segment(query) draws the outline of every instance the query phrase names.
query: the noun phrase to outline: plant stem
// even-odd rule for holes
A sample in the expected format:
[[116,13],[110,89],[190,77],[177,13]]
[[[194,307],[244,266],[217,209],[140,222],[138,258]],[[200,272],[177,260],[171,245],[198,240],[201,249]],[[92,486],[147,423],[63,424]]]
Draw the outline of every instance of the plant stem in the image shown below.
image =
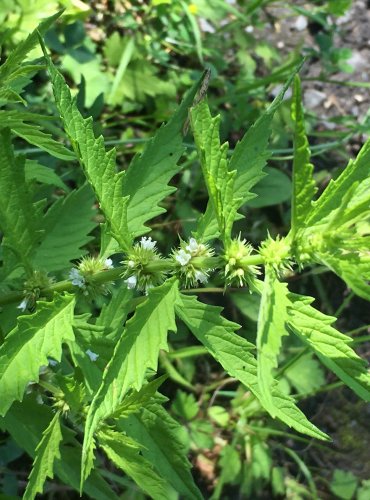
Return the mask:
[[[120,279],[127,270],[127,266],[118,267],[100,272],[88,277],[87,283],[100,284],[106,283]],[[62,280],[47,287],[41,288],[39,297],[51,298],[54,293],[60,293],[65,292],[74,293],[80,290],[77,286],[73,285],[70,280]],[[212,257],[195,257],[191,260],[193,266],[200,269],[223,269],[225,262],[223,256],[216,256]],[[145,269],[148,273],[161,271],[173,273],[180,267],[173,259],[167,258],[166,259],[156,260],[145,265]],[[9,304],[20,302],[24,299],[25,295],[24,291],[11,291],[0,296],[0,307]],[[247,268],[252,265],[260,265],[264,263],[264,258],[258,254],[245,257],[240,263],[242,267]],[[184,290],[187,292],[195,292],[220,293],[224,292],[224,288],[202,288],[200,289]]]

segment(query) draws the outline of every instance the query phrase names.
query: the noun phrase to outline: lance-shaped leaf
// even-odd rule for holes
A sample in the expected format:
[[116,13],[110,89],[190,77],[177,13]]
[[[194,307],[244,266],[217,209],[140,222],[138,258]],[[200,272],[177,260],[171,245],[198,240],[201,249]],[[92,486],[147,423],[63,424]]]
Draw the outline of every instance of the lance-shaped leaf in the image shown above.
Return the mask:
[[60,423],[60,412],[57,412],[54,416],[49,425],[43,433],[43,436],[39,444],[36,449],[36,455],[33,466],[25,492],[23,496],[23,500],[32,500],[36,497],[37,493],[42,493],[44,484],[47,477],[52,478],[54,477],[54,463],[55,459],[60,458],[60,453],[59,449],[62,438]]
[[16,135],[22,138],[27,142],[35,146],[55,157],[67,161],[72,161],[76,159],[76,157],[74,153],[70,151],[60,143],[53,139],[51,135],[41,130],[39,125],[19,122],[19,124],[15,124],[10,128]]
[[304,223],[312,207],[313,198],[316,192],[315,182],[313,178],[313,166],[310,162],[310,150],[305,130],[301,91],[300,78],[296,76],[294,82],[294,90],[292,104],[292,118],[295,124],[294,139],[293,179],[292,207],[291,224],[293,236],[298,229],[304,226]]
[[[85,385],[93,395],[97,392],[101,384],[104,370],[109,360],[112,358],[114,350],[122,334],[122,329],[130,310],[133,293],[133,291],[121,285],[121,288],[113,291],[109,301],[103,305],[101,312],[94,325],[85,319],[80,321],[75,321],[75,333],[76,337],[75,342],[69,344],[74,364],[83,372]],[[87,353],[88,349],[98,356],[93,361]]]
[[4,415],[14,400],[22,400],[27,383],[31,381],[35,382],[39,381],[39,370],[41,366],[48,365],[48,356],[60,361],[62,353],[62,342],[73,341],[74,337],[72,326],[75,297],[71,295],[57,295],[53,302],[38,302],[36,312],[31,315],[19,317],[18,324],[7,336],[0,349],[0,391],[1,395],[0,406],[0,415]]
[[3,244],[8,247],[15,253],[26,268],[31,268],[30,259],[31,255],[38,241],[40,236],[38,231],[40,222],[40,217],[37,209],[33,204],[25,179],[24,159],[20,158],[15,158],[10,138],[10,133],[9,129],[0,131],[0,227],[4,235]]
[[349,345],[352,339],[336,330],[332,325],[336,318],[327,316],[309,305],[315,300],[310,297],[301,296],[294,294],[289,294],[289,298],[291,302],[289,309],[289,317],[288,324],[292,331],[313,350],[324,364],[331,370],[360,397],[366,401],[370,401],[370,374],[366,367],[366,363],[353,351]]
[[49,271],[59,271],[71,266],[70,261],[82,257],[87,251],[82,249],[87,243],[93,239],[89,234],[98,224],[92,219],[96,213],[94,206],[94,195],[89,185],[86,184],[80,188],[71,192],[68,196],[59,198],[49,209],[41,221],[41,228],[44,232],[42,240],[36,250],[33,258],[33,262],[36,267]]
[[111,418],[126,418],[130,415],[138,412],[142,410],[142,408],[146,407],[149,403],[154,397],[157,391],[162,384],[167,378],[167,374],[157,378],[143,386],[139,391],[132,391],[131,393],[124,397],[122,402],[111,416]]
[[228,143],[220,144],[219,132],[220,116],[212,117],[207,103],[204,99],[190,110],[191,123],[195,141],[198,151],[201,165],[211,204],[217,219],[219,231],[223,240],[226,244],[230,241],[232,225],[235,219],[237,209],[240,204],[241,200],[234,197],[234,182],[236,171],[228,171],[228,164],[227,157]]
[[[0,428],[10,434],[14,441],[21,448],[32,458],[36,458],[36,449],[42,438],[42,433],[48,426],[54,415],[52,407],[47,405],[41,405],[37,403],[36,398],[28,396],[22,403],[15,402],[10,410],[5,417],[0,418]],[[79,487],[80,475],[81,445],[73,435],[70,429],[66,429],[62,424],[63,440],[60,445],[60,458],[56,458],[54,465],[54,471],[61,481],[78,491]],[[98,500],[118,500],[118,498],[112,489],[99,473],[98,469],[94,469],[84,486],[84,493],[90,498]]]
[[19,43],[9,56],[5,62],[0,68],[0,100],[5,101],[23,101],[18,93],[19,89],[13,88],[14,80],[23,74],[20,71],[20,66],[23,61],[31,50],[36,47],[39,38],[39,34],[44,35],[62,13],[62,10],[54,15],[44,20],[39,25],[25,40]]
[[141,446],[132,439],[121,433],[112,430],[108,428],[104,428],[98,432],[99,443],[101,447],[112,462],[134,480],[139,487],[148,495],[155,500],[169,498],[171,495],[171,489],[166,481],[157,473],[152,465],[140,454],[141,450]]
[[59,142],[53,139],[51,135],[41,130],[41,126],[48,117],[34,113],[22,112],[18,110],[0,110],[0,129],[9,128],[16,135],[22,138],[29,143],[36,146],[54,156],[60,159],[70,161],[75,159],[74,153],[70,151]]
[[[261,115],[258,119],[248,130],[240,142],[238,142],[230,159],[228,170],[231,172],[236,171],[233,190],[234,198],[239,200],[236,209],[255,197],[252,188],[266,175],[263,171],[267,161],[271,154],[268,150],[268,143],[271,132],[271,124],[275,114],[281,103],[288,88],[301,65],[295,68],[282,89],[267,109]],[[214,238],[218,236],[217,224],[214,206],[209,202],[206,211],[206,212],[199,220],[197,231],[198,237],[205,241]]]
[[269,139],[271,132],[271,124],[276,112],[283,100],[285,94],[292,82],[295,75],[300,68],[302,64],[299,64],[294,70],[279,93],[268,107],[246,133],[240,142],[238,142],[231,157],[229,166],[230,170],[236,170],[235,187],[235,196],[242,199],[241,205],[255,197],[251,190],[264,176],[263,169],[270,154],[267,149]]
[[63,181],[60,176],[56,173],[54,169],[41,164],[35,160],[26,160],[25,165],[25,177],[27,182],[31,183],[34,181],[39,183],[58,187],[59,188],[66,192],[70,192],[70,189]]
[[82,461],[82,483],[89,473],[87,461],[91,448],[94,432],[101,421],[113,413],[117,408],[128,389],[133,388],[138,391],[142,386],[147,368],[157,370],[158,357],[160,349],[168,349],[167,342],[167,334],[169,330],[176,331],[174,304],[178,295],[178,283],[172,278],[159,287],[149,291],[147,300],[138,306],[134,315],[126,324],[125,329],[118,342],[112,358],[105,371],[101,385],[90,406],[86,422]]
[[131,197],[128,204],[128,223],[129,231],[136,237],[150,231],[145,223],[164,212],[164,208],[159,206],[160,201],[175,191],[175,187],[167,185],[170,179],[180,171],[181,166],[177,163],[184,151],[182,130],[184,123],[187,118],[189,109],[202,80],[195,83],[169,122],[158,130],[154,137],[147,142],[143,153],[136,155],[126,172],[123,188],[123,195]]
[[200,500],[203,498],[201,493],[195,484],[190,471],[190,464],[187,458],[187,451],[181,438],[184,432],[184,430],[168,413],[160,404],[154,403],[142,409],[144,410],[139,414],[131,415],[127,418],[122,419],[117,422],[117,426],[142,445],[142,454],[174,488],[176,492],[184,498],[191,500]]
[[331,212],[338,208],[338,204],[353,187],[354,184],[361,182],[370,177],[370,139],[368,139],[362,147],[355,160],[350,160],[347,166],[336,180],[331,180],[325,190],[317,201],[313,202],[313,207],[306,221],[306,226],[313,226],[319,224],[331,214]]
[[132,239],[127,224],[127,211],[128,197],[123,194],[123,183],[124,171],[117,173],[116,164],[116,153],[114,148],[106,153],[103,136],[95,137],[92,122],[92,118],[84,119],[78,109],[76,100],[72,98],[71,93],[62,76],[56,69],[47,54],[44,45],[42,44],[52,82],[53,92],[58,110],[64,125],[65,130],[70,140],[87,179],[93,188],[101,208],[108,222],[110,231],[120,245],[122,250],[127,251],[130,247]]
[[[336,249],[332,252],[328,252],[320,254],[319,261],[324,264],[344,280],[348,287],[352,289],[356,294],[366,300],[370,301],[370,257],[368,250],[358,252],[350,251],[337,251]],[[363,245],[363,242],[358,242],[359,248]]]
[[280,283],[272,266],[266,266],[265,271],[265,276],[260,307],[259,311],[257,333],[257,372],[261,402],[271,415],[275,417],[276,415],[272,393],[272,389],[276,382],[275,381],[272,373],[273,369],[277,367],[277,360],[281,347],[281,340],[282,336],[287,335],[285,324],[287,317],[287,307],[290,303],[287,299],[288,290],[286,284]]
[[[364,222],[370,220],[370,177],[360,183],[356,188],[353,195],[346,208],[342,215],[340,223],[341,227],[349,227],[354,225],[360,222]],[[369,248],[369,245],[366,246]]]
[[[229,374],[241,382],[257,397],[264,407],[264,398],[262,398],[258,381],[256,360],[250,351],[254,349],[254,345],[234,333],[240,326],[227,320],[220,315],[221,308],[200,303],[193,297],[181,295],[181,304],[179,299],[176,312],[196,337],[220,363]],[[328,436],[308,421],[304,414],[295,405],[293,399],[279,391],[276,383],[271,389],[274,413],[282,422],[300,432],[319,439],[328,439]]]

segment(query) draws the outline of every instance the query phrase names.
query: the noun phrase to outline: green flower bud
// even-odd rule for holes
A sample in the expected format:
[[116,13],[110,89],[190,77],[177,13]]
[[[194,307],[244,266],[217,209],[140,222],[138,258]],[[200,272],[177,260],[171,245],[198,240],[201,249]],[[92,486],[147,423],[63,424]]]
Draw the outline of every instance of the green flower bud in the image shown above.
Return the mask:
[[268,237],[265,241],[263,241],[259,249],[260,254],[263,258],[266,265],[270,266],[274,269],[276,273],[281,274],[292,270],[293,263],[291,259],[291,245],[287,238],[282,238],[281,239],[279,235],[274,241],[269,234]]
[[225,269],[226,284],[230,285],[243,286],[247,285],[252,290],[255,286],[255,278],[260,272],[257,266],[253,265],[246,265],[243,263],[243,259],[250,257],[253,251],[253,247],[243,239],[242,240],[240,234],[237,239],[233,239],[226,250],[224,257],[226,262]]

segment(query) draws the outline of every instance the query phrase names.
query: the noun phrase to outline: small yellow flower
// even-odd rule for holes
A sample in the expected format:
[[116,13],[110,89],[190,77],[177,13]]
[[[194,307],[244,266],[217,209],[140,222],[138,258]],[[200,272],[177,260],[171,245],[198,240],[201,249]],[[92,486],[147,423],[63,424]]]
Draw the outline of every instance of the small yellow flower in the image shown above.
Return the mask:
[[189,4],[188,8],[190,13],[194,15],[197,14],[198,10],[198,8],[195,4],[191,3],[192,4]]

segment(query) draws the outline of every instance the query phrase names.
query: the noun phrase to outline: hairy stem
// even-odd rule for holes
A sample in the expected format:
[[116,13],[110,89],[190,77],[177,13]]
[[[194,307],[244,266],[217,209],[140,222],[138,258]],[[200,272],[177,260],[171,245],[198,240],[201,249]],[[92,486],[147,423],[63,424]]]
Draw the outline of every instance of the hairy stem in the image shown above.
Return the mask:
[[[127,270],[127,266],[121,266],[113,269],[106,270],[95,274],[88,278],[87,283],[102,284],[111,282],[120,279]],[[40,289],[39,297],[51,298],[54,293],[60,293],[65,292],[74,293],[79,291],[79,287],[73,285],[70,280],[63,280]],[[163,271],[173,275],[179,269],[179,265],[172,259],[167,258],[151,262],[145,265],[145,270],[149,272],[154,272]],[[224,269],[225,261],[222,256],[216,256],[214,257],[195,257],[191,260],[194,267],[201,269],[207,268],[215,270]],[[25,292],[21,290],[17,291],[11,291],[4,293],[0,296],[0,307],[6,305],[14,303],[21,302],[25,296]],[[262,256],[257,254],[243,258],[240,264],[246,269],[252,265],[261,265],[265,262]],[[208,291],[218,291],[222,290],[213,288]]]

